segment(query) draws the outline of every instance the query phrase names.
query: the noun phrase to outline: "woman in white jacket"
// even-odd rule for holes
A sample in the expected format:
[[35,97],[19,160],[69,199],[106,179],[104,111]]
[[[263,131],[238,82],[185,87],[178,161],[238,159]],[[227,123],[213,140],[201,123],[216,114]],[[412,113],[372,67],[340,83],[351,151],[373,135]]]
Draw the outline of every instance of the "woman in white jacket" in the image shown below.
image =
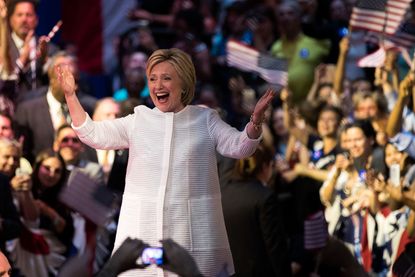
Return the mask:
[[[126,237],[138,238],[151,245],[159,245],[159,239],[171,238],[187,249],[195,259],[204,276],[215,276],[226,263],[229,274],[234,272],[232,259],[223,218],[216,160],[216,151],[223,155],[237,159],[249,156],[254,152],[259,142],[262,131],[261,125],[265,110],[275,95],[274,90],[269,90],[259,99],[251,118],[244,131],[240,132],[222,121],[216,111],[207,108],[189,105],[193,99],[196,80],[194,65],[188,55],[177,49],[162,49],[154,52],[149,58],[146,71],[151,98],[156,108],[151,109],[144,106],[137,106],[131,115],[114,120],[97,122],[92,121],[85,112],[76,97],[75,86],[70,68],[61,67],[56,69],[62,85],[75,129],[80,139],[85,143],[97,149],[120,149],[129,148],[130,154],[127,171],[125,188],[115,245],[116,249]],[[150,267],[141,272],[141,276],[163,276],[163,270]],[[121,276],[136,276],[137,272],[130,271]]]

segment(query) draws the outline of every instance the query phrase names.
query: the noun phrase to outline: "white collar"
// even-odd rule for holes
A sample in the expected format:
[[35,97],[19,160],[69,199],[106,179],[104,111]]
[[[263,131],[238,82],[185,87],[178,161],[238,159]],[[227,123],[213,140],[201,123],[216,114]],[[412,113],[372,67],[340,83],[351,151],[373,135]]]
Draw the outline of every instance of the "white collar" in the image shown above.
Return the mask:
[[17,48],[20,49],[22,48],[24,44],[24,40],[23,40],[14,32],[12,32],[11,36]]
[[50,88],[48,88],[48,90],[46,94],[46,98],[49,106],[49,109],[53,111],[60,111],[61,107],[61,103],[54,97]]

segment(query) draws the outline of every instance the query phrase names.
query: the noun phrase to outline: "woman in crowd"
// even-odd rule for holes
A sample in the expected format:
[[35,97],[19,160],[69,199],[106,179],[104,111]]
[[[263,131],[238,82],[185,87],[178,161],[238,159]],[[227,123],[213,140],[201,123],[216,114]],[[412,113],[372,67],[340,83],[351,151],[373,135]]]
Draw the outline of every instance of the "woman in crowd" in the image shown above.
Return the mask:
[[375,194],[375,198],[377,209],[376,219],[378,228],[376,243],[377,250],[374,255],[375,259],[373,268],[375,272],[391,273],[392,265],[403,250],[406,244],[413,237],[415,214],[406,204],[402,196],[402,190],[410,190],[415,179],[415,169],[414,160],[405,151],[399,151],[401,145],[389,142],[385,148],[385,163],[390,173],[386,176],[381,175],[375,176],[371,174],[368,183]]
[[59,154],[54,152],[51,150],[45,150],[37,156],[34,166],[34,171],[32,177],[33,184],[32,187],[32,192],[39,210],[39,228],[48,230],[54,233],[59,240],[66,246],[66,250],[69,251],[71,246],[73,231],[72,219],[69,211],[59,200],[59,193],[65,184],[67,175],[66,168],[63,158]]
[[[190,105],[193,98],[196,80],[194,65],[188,55],[177,49],[161,49],[154,52],[149,58],[146,71],[151,98],[155,106],[154,110],[143,106],[136,107],[133,114],[116,120],[95,122],[89,118],[80,104],[75,92],[74,79],[67,67],[57,68],[71,115],[74,128],[82,141],[91,146],[100,149],[120,149],[129,148],[130,157],[127,172],[125,189],[115,245],[116,249],[127,236],[139,238],[153,245],[157,245],[162,238],[172,238],[187,249],[196,260],[203,274],[209,276],[216,275],[226,263],[229,274],[234,272],[232,259],[223,218],[216,163],[216,151],[225,156],[236,158],[242,158],[251,155],[257,147],[262,131],[262,122],[265,111],[275,95],[274,90],[269,90],[260,98],[244,131],[240,132],[223,122],[215,111],[207,108]],[[156,268],[146,268],[144,276],[156,276]]]
[[[47,276],[55,276],[59,268],[64,262],[71,247],[73,232],[72,218],[67,208],[59,202],[58,194],[64,185],[66,180],[66,174],[65,165],[62,158],[51,150],[46,150],[38,154],[36,159],[33,172],[31,176],[27,174],[17,175],[12,179],[12,184],[15,196],[19,204],[20,209],[24,224],[22,233],[13,253],[16,265],[20,269],[22,273],[28,276],[38,277]],[[27,195],[24,199],[22,196]]]
[[[367,187],[366,182],[366,176],[369,168],[379,172],[381,170],[374,165],[373,151],[376,146],[376,134],[370,121],[366,120],[361,121],[357,120],[345,128],[346,135],[348,140],[347,144],[348,152],[337,155],[334,167],[331,171],[328,178],[323,184],[320,190],[320,197],[322,202],[326,207],[326,218],[329,224],[329,233],[334,235],[347,244],[354,255],[359,262],[364,265],[366,270],[369,270],[370,262],[366,255],[364,255],[363,250],[371,249],[372,245],[362,245],[370,238],[374,238],[374,221],[369,212],[376,213],[374,195]],[[369,246],[365,249],[363,246]]]

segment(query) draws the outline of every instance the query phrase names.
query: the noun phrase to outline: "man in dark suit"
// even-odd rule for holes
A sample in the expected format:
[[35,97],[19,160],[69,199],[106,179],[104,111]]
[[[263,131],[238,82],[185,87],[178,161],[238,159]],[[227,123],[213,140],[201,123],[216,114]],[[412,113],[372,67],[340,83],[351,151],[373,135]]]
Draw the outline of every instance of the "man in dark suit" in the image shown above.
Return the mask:
[[[74,76],[79,76],[78,72],[76,58],[63,51],[57,53],[52,57],[48,72],[50,83],[48,88],[43,89],[41,96],[24,102],[18,105],[15,116],[16,121],[20,128],[24,137],[24,155],[33,161],[34,157],[42,150],[53,146],[54,136],[55,132],[61,125],[70,123],[70,118],[67,109],[62,89],[57,79],[57,75],[55,71],[55,66],[66,66],[72,69]],[[95,98],[81,94],[80,102],[86,107],[86,111],[92,114],[96,102]]]
[[[125,178],[127,166],[128,158],[128,149],[122,149],[118,150],[95,150],[98,162],[102,167],[105,174],[108,187],[120,194],[122,194],[124,190],[125,182]],[[120,104],[110,97],[108,97],[99,100],[96,105],[92,118],[95,121],[108,120],[117,118],[120,114]]]
[[232,253],[235,269],[235,277],[254,277],[291,276],[291,272],[288,254],[288,241],[283,227],[277,198],[271,190],[265,186],[272,175],[273,164],[272,159],[272,152],[261,145],[251,158],[236,161],[236,166],[239,177],[222,186],[222,207],[230,246]]

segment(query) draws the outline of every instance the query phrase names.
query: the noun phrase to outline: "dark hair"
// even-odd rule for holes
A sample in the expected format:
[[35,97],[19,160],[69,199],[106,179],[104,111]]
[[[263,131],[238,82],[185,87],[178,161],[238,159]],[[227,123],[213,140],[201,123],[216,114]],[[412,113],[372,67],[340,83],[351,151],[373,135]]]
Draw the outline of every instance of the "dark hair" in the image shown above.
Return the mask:
[[364,134],[366,138],[375,140],[374,141],[375,144],[376,142],[376,132],[370,120],[366,119],[359,119],[361,120],[356,120],[352,123],[348,125],[347,126],[346,130],[353,128],[357,128],[361,129]]
[[72,126],[66,123],[65,123],[61,125],[60,125],[56,131],[55,132],[55,140],[58,137],[62,130],[69,128],[70,129],[74,129],[71,127]]
[[[67,174],[65,162],[59,153],[55,152],[51,149],[45,149],[37,155],[35,160],[33,174],[32,173],[33,189],[32,187],[33,196],[37,199],[41,199],[48,203],[53,203],[58,201],[58,195],[65,183]],[[38,176],[40,167],[45,159],[49,158],[57,158],[60,162],[62,166],[62,172],[61,176],[56,185],[43,191],[41,196],[40,193],[42,186]]]
[[335,113],[335,114],[337,118],[338,123],[337,125],[339,126],[344,116],[343,111],[338,107],[331,105],[324,105],[320,110],[318,114],[320,116],[324,112],[329,111]]
[[35,11],[36,12],[37,12],[38,4],[39,1],[35,0],[12,0],[7,3],[7,17],[10,18],[13,14],[17,5],[20,3],[28,3],[32,4]]
[[260,144],[255,152],[252,156],[242,159],[238,160],[235,165],[234,174],[235,179],[239,179],[240,180],[244,179],[255,178],[258,173],[262,170],[263,166],[269,164],[273,159],[273,155],[274,151],[268,147],[263,144]]
[[5,111],[1,111],[0,109],[0,116],[3,117],[7,118],[10,122],[11,128],[14,134],[15,133],[16,133],[17,124],[16,123],[14,119],[10,114],[11,113],[9,113]]

